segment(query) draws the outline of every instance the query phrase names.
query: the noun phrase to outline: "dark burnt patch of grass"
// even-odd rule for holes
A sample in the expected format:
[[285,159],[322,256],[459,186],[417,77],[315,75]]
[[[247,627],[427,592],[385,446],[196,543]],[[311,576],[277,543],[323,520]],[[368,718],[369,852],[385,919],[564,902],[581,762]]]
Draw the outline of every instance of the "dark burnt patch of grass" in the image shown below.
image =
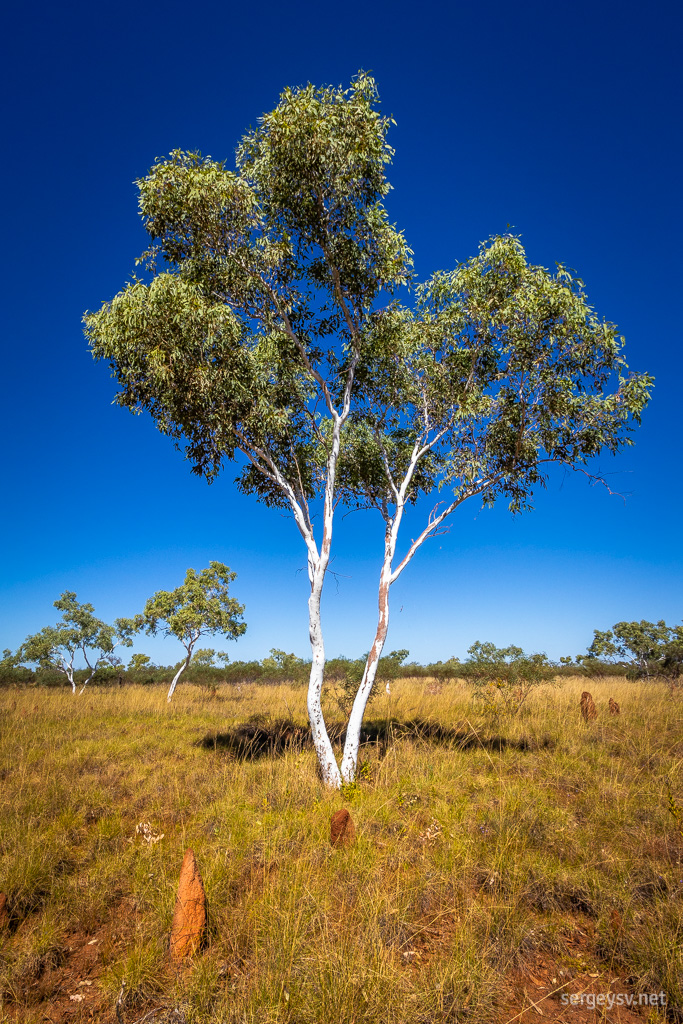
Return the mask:
[[[395,741],[405,739],[442,746],[462,752],[477,749],[500,753],[507,749],[528,752],[553,749],[556,741],[547,734],[540,737],[509,737],[501,734],[481,735],[470,727],[452,727],[436,721],[420,718],[404,720],[390,718],[365,722],[360,737],[361,746],[376,745],[383,755]],[[277,719],[271,722],[265,716],[255,715],[249,720],[222,732],[208,733],[197,744],[205,750],[227,751],[239,760],[251,761],[266,757],[279,756],[288,751],[299,751],[313,748],[309,725],[295,724],[291,719]],[[346,730],[342,723],[329,723],[328,732],[333,746],[338,749],[344,746]]]
[[208,734],[198,741],[198,746],[207,750],[226,751],[233,755],[237,760],[250,761],[281,755],[288,751],[299,752],[305,747],[311,747],[310,728],[294,724],[290,721],[280,719],[273,722],[257,721],[244,722],[225,732]]

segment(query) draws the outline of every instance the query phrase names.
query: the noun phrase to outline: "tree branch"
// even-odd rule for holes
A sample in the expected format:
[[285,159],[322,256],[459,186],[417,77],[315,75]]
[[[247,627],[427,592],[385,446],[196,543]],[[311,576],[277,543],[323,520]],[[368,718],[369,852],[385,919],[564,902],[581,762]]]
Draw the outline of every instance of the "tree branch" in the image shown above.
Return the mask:
[[424,541],[437,529],[446,518],[454,512],[456,508],[469,498],[481,493],[488,487],[496,483],[500,477],[500,473],[498,476],[481,482],[479,486],[470,489],[458,499],[450,504],[440,515],[432,519],[433,511],[430,515],[430,520],[425,528],[416,540],[412,542],[410,549],[399,565],[392,573],[390,579],[391,585],[395,582]]
[[[297,501],[292,487],[282,475],[277,465],[270,455],[255,445],[251,445],[239,428],[236,433],[240,443],[240,449],[258,471],[277,485],[289,502],[293,512],[296,523],[311,555],[315,558],[319,557],[314,538],[307,504],[302,508]],[[257,460],[262,459],[270,468],[270,472]]]

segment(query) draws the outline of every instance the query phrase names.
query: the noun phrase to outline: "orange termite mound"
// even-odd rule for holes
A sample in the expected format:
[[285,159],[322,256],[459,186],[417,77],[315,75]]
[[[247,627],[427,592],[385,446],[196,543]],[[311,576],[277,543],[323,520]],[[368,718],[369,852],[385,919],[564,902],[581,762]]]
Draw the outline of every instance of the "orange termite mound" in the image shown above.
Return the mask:
[[583,719],[586,721],[597,718],[597,711],[592,696],[588,691],[584,691],[581,696],[580,706]]
[[206,924],[206,898],[201,877],[194,852],[189,848],[185,854],[180,873],[179,886],[175,906],[171,931],[170,948],[171,960],[178,961],[193,954],[199,947]]
[[334,813],[331,818],[330,829],[330,842],[332,846],[347,846],[352,844],[355,839],[355,828],[352,819],[348,810],[344,808]]

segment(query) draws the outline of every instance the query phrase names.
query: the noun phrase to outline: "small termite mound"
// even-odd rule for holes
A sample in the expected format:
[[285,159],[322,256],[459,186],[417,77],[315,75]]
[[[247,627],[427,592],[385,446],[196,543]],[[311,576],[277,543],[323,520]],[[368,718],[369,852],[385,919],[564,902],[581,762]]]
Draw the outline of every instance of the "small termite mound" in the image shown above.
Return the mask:
[[333,814],[331,818],[330,827],[330,842],[333,847],[346,847],[352,844],[355,840],[355,829],[353,821],[348,810],[343,808]]
[[581,713],[584,720],[586,722],[590,719],[594,719],[597,717],[597,713],[594,701],[591,694],[587,691],[583,691],[580,702]]
[[172,960],[176,962],[194,954],[201,944],[206,924],[206,897],[200,873],[193,850],[187,849],[181,867],[178,892],[176,899],[170,938],[170,955]]

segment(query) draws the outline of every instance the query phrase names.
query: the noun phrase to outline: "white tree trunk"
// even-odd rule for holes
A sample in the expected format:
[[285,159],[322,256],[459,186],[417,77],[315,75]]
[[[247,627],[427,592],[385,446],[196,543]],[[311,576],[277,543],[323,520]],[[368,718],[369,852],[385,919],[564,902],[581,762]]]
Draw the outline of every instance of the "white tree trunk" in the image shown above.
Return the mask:
[[190,662],[192,653],[192,647],[189,648],[186,659],[181,665],[172,681],[167,697],[167,702],[170,702],[172,698],[178,681],[182,673],[188,666]]
[[321,705],[321,694],[324,676],[325,654],[320,611],[322,589],[325,569],[321,569],[320,559],[313,575],[313,583],[308,603],[309,613],[309,632],[312,655],[312,660],[307,700],[307,706],[313,742],[319,762],[324,783],[328,786],[338,789],[341,785],[341,777],[329,736],[324,722]]
[[[282,312],[285,329],[299,349],[310,372],[321,388],[333,423],[331,448],[328,455],[325,487],[323,536],[319,554],[316,546],[305,494],[300,504],[290,483],[282,476],[275,461],[260,449],[247,445],[242,449],[252,463],[267,477],[277,484],[290,503],[298,527],[308,549],[308,572],[311,591],[309,598],[309,634],[312,656],[307,699],[307,706],[314,745],[325,785],[338,789],[341,785],[341,777],[324,721],[321,705],[321,694],[324,677],[325,657],[320,609],[323,584],[329,563],[333,524],[336,471],[340,448],[341,430],[349,415],[352,386],[359,353],[353,356],[348,371],[341,414],[334,407],[331,394],[323,379],[311,366],[302,344],[291,328],[286,312]],[[340,304],[344,311],[351,334],[356,336],[356,330],[345,306],[337,277]],[[259,458],[264,461],[266,468],[259,464]]]
[[95,673],[96,668],[93,668],[90,674],[84,683],[80,691],[79,690],[79,695],[82,695],[86,687],[93,677]]
[[[391,584],[395,582],[424,541],[436,531],[447,517],[468,497],[480,493],[495,480],[478,480],[467,494],[458,498],[438,515],[434,509],[425,528],[416,540],[412,541],[410,548],[396,569],[392,570],[398,535],[404,512],[407,491],[419,459],[430,449],[431,444],[421,448],[416,443],[408,470],[399,488],[389,478],[396,502],[396,510],[393,519],[386,519],[384,560],[380,577],[379,594],[379,615],[375,637],[366,664],[363,677],[353,705],[346,736],[341,768],[343,783],[351,783],[355,777],[362,722],[368,698],[375,680],[379,661],[386,639],[389,621],[389,592]],[[391,690],[387,684],[387,694]]]
[[368,656],[362,680],[354,701],[348,724],[341,767],[341,775],[344,783],[351,783],[355,779],[362,723],[368,699],[375,681],[378,665],[387,636],[389,620],[389,591],[392,580],[392,563],[395,546],[395,533],[387,529],[384,560],[380,577],[378,604],[378,621],[375,637]]
[[65,674],[71,686],[73,695],[77,694],[76,693],[76,686],[73,673],[73,667],[63,662],[61,666],[54,666],[56,667]]
[[313,740],[324,783],[333,788],[340,789],[342,780],[322,714],[321,695],[324,677],[325,655],[321,619],[321,597],[326,572],[329,564],[332,536],[334,509],[334,493],[337,463],[340,447],[340,437],[342,424],[348,413],[348,392],[343,416],[333,414],[334,423],[331,448],[327,463],[327,476],[325,493],[323,534],[319,556],[315,557],[313,546],[309,544],[308,568],[311,591],[308,604],[309,612],[309,634],[311,646],[312,660],[307,699],[307,705]]

